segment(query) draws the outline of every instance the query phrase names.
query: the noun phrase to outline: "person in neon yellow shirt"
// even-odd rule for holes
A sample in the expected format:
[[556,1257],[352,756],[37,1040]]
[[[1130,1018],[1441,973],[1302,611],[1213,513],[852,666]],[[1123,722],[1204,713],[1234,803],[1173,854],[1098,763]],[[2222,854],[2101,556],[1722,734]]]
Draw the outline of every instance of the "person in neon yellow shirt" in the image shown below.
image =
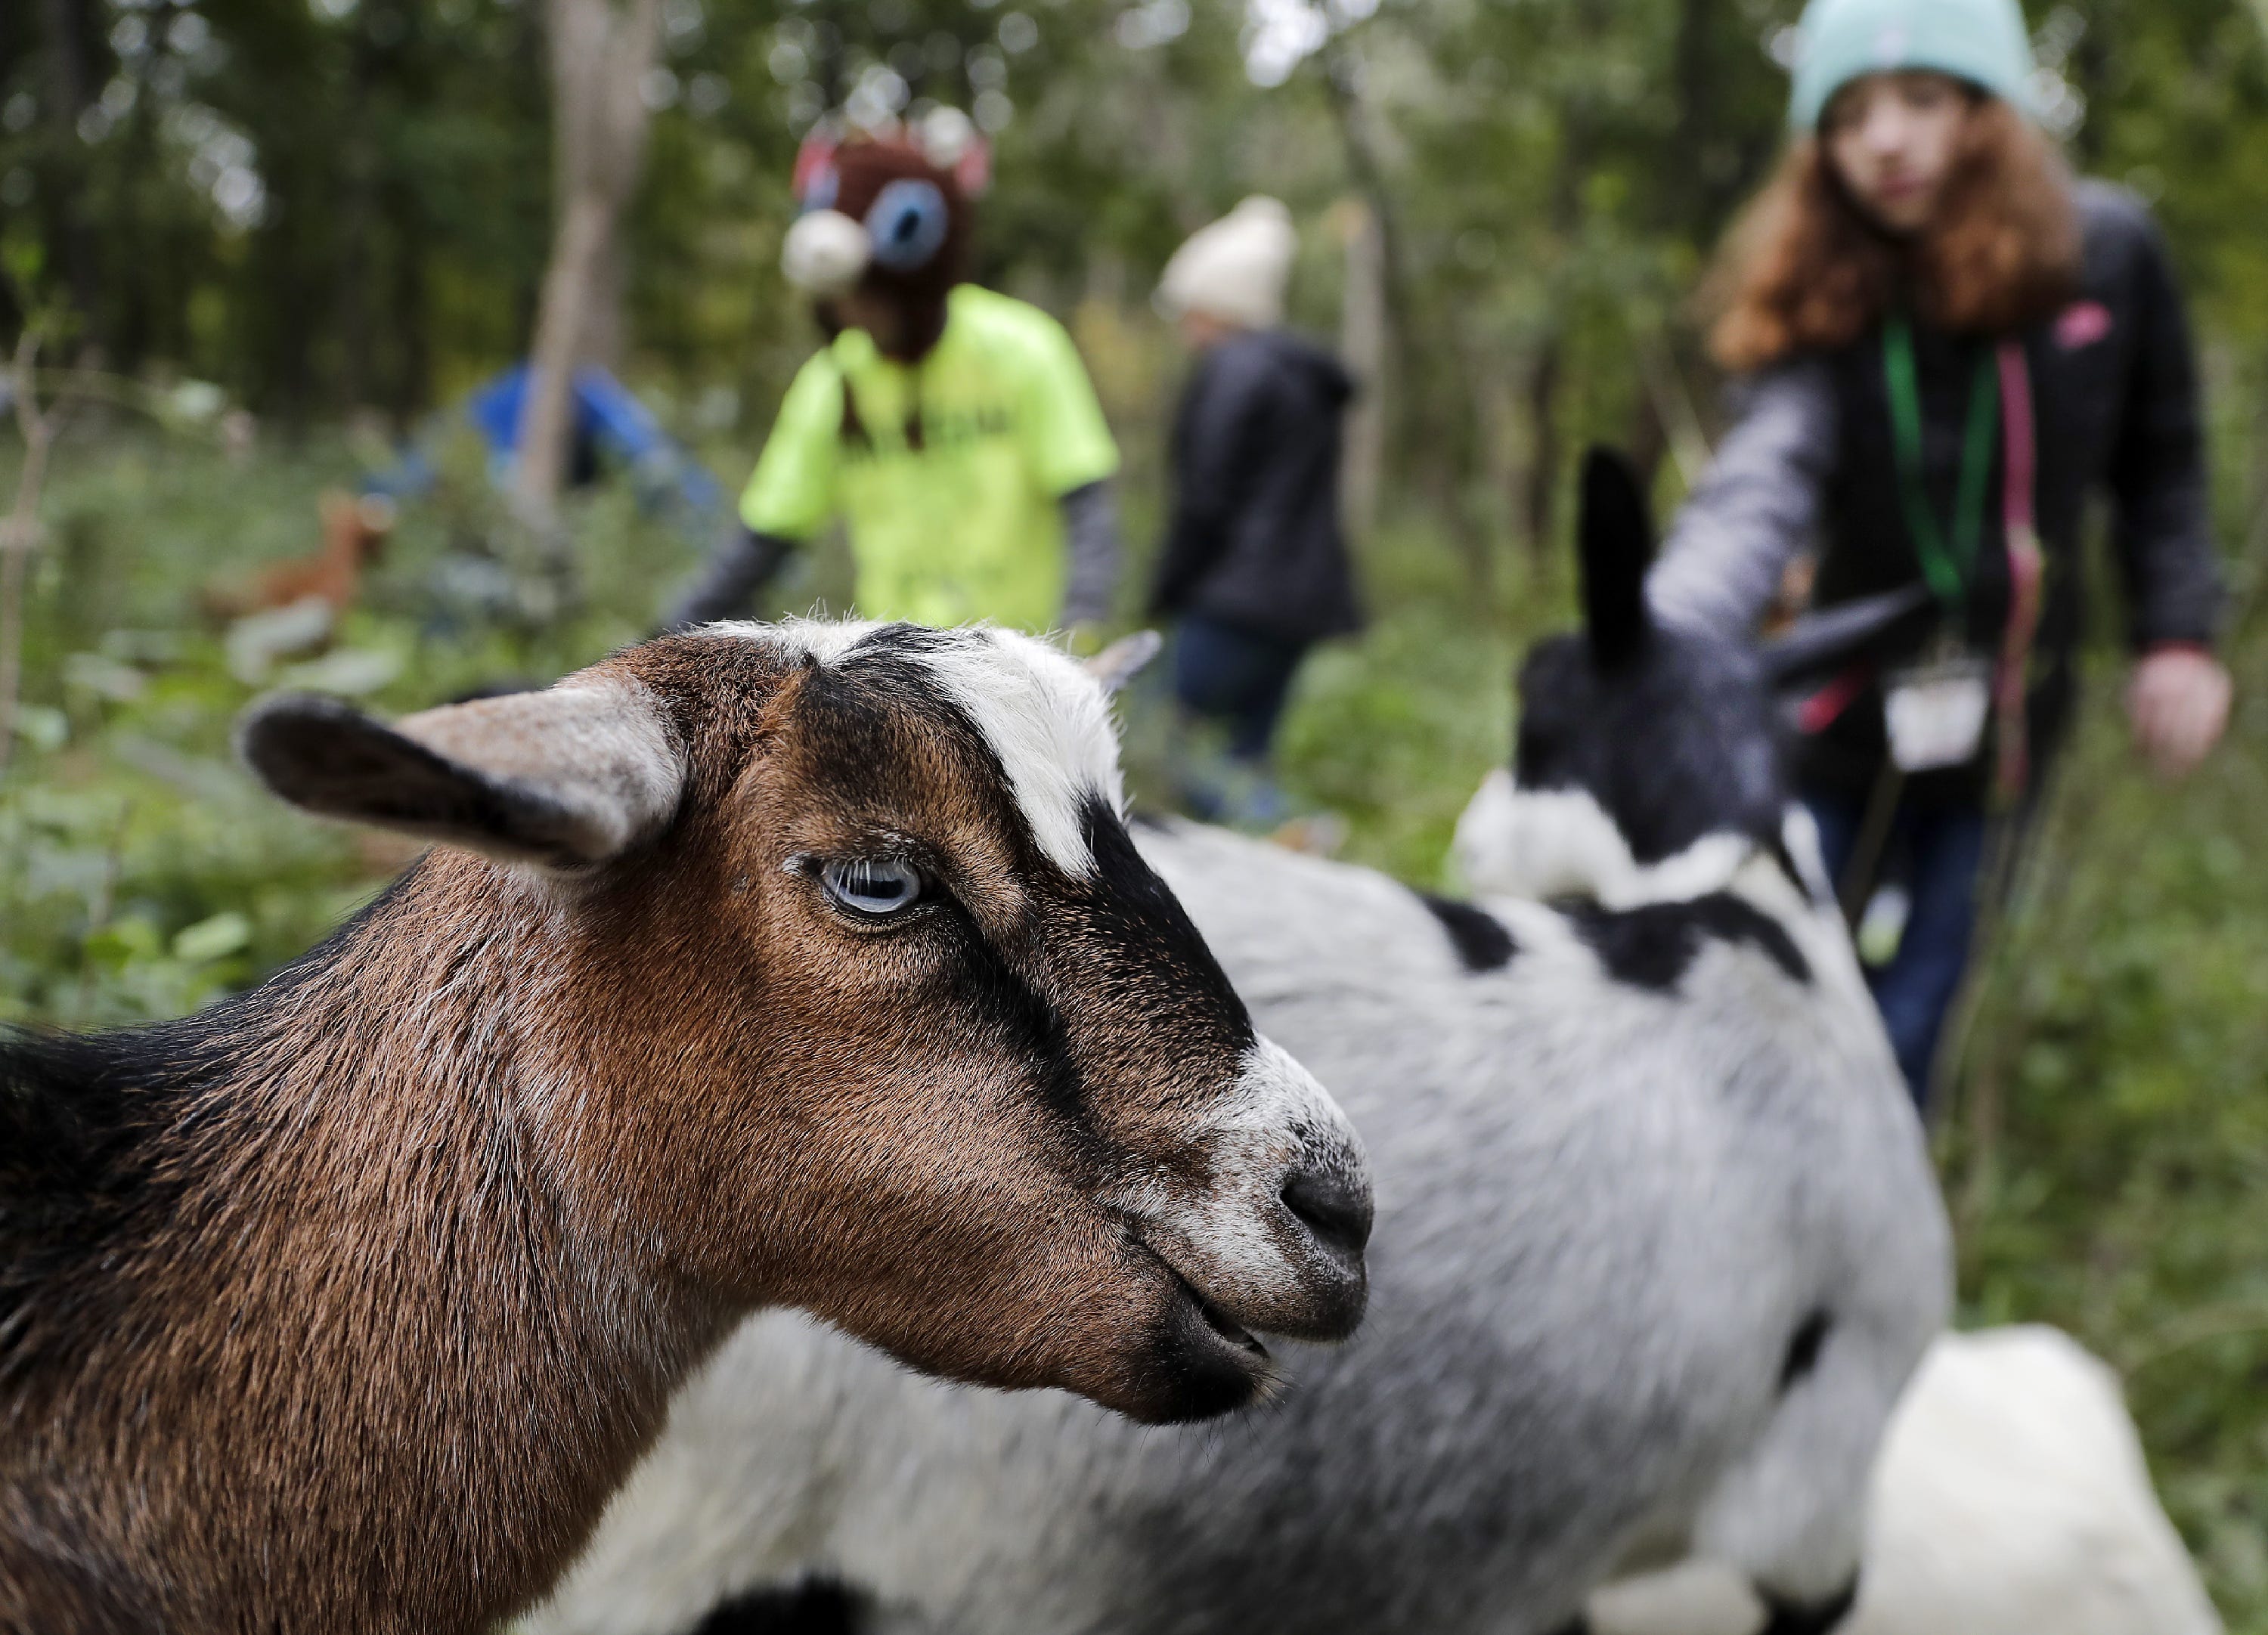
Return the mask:
[[1108,486],[1119,455],[1071,338],[1057,321],[1032,306],[963,281],[969,216],[961,179],[910,141],[863,139],[842,145],[808,144],[798,165],[797,194],[806,210],[789,234],[783,258],[789,280],[817,296],[831,339],[797,374],[740,504],[740,528],[671,620],[678,627],[741,612],[789,552],[840,518],[846,523],[857,572],[855,610],[866,616],[946,626],[983,618],[1033,631],[1092,622],[1107,615],[1118,568],[1118,534]]

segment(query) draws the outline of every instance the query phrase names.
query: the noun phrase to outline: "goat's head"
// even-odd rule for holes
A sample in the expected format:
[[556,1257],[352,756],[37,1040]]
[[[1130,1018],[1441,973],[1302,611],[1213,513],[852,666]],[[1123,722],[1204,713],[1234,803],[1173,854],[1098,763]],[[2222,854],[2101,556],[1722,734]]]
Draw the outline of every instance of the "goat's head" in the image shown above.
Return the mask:
[[1270,1363],[1249,1331],[1336,1338],[1359,1319],[1370,1207],[1364,1158],[1339,1109],[1301,1067],[1261,1036],[1185,913],[1129,842],[1108,700],[1097,681],[1050,647],[1005,631],[806,623],[713,626],[630,649],[545,691],[444,707],[386,727],[335,703],[272,700],[247,720],[244,753],[274,790],[311,810],[422,834],[445,843],[425,864],[467,899],[499,895],[555,926],[553,970],[526,973],[551,1086],[532,1112],[569,1200],[671,1279],[735,1308],[763,1301],[800,1305],[924,1369],[993,1385],[1067,1387],[1145,1420],[1193,1418],[1243,1404],[1266,1385]]
[[1512,895],[1550,895],[1566,891],[1637,895],[1716,883],[1742,855],[1784,844],[1788,802],[1778,694],[1847,661],[1915,610],[1904,595],[1829,615],[1761,649],[1657,620],[1644,589],[1655,547],[1649,507],[1636,473],[1613,452],[1594,448],[1584,461],[1578,535],[1584,629],[1543,640],[1529,653],[1518,677],[1519,719],[1510,778],[1498,777],[1460,827],[1459,852],[1476,886]]

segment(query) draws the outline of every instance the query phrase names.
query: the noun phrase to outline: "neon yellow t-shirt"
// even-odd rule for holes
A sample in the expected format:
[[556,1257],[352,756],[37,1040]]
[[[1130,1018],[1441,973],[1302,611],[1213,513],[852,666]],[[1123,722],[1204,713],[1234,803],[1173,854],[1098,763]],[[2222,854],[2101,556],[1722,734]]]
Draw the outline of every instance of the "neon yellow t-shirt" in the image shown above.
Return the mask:
[[[1035,306],[965,283],[951,291],[941,339],[921,362],[909,366],[884,358],[864,330],[848,329],[806,364],[792,384],[740,505],[747,527],[794,541],[810,538],[839,513],[846,519],[857,571],[856,606],[860,615],[943,626],[983,618],[1025,630],[1047,630],[1058,620],[1066,579],[1065,542],[1057,502],[1065,493],[1113,475],[1119,457],[1086,374],[1064,327]],[[908,410],[917,399],[924,436],[920,449],[907,445]],[[861,436],[845,428],[844,382],[848,381]]]

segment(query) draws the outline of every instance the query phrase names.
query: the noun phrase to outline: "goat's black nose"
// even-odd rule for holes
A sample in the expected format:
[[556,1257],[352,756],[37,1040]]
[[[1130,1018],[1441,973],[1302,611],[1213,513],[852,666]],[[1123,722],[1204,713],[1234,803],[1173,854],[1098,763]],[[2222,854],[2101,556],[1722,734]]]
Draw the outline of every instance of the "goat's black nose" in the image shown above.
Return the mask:
[[1367,1187],[1338,1173],[1310,1170],[1294,1171],[1284,1183],[1280,1196],[1286,1208],[1302,1222],[1324,1248],[1359,1262],[1373,1226],[1373,1202]]

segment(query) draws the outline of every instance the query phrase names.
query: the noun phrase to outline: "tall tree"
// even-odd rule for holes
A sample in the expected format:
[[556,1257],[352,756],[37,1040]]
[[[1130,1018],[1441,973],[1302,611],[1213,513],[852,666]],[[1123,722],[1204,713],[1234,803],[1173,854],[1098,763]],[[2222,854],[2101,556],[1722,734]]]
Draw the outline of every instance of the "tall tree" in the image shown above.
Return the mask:
[[99,344],[102,304],[92,227],[88,220],[79,122],[95,99],[96,54],[100,30],[92,0],[42,0],[48,68],[44,98],[50,132],[49,185],[45,190],[48,218],[48,230],[58,241],[60,267],[76,313],[92,330],[87,338]]
[[547,11],[553,104],[556,225],[530,357],[531,371],[519,431],[519,494],[532,524],[549,527],[566,472],[572,422],[572,376],[600,338],[615,333],[620,298],[617,227],[642,168],[650,116],[644,92],[645,77],[656,66],[661,0],[549,0]]

